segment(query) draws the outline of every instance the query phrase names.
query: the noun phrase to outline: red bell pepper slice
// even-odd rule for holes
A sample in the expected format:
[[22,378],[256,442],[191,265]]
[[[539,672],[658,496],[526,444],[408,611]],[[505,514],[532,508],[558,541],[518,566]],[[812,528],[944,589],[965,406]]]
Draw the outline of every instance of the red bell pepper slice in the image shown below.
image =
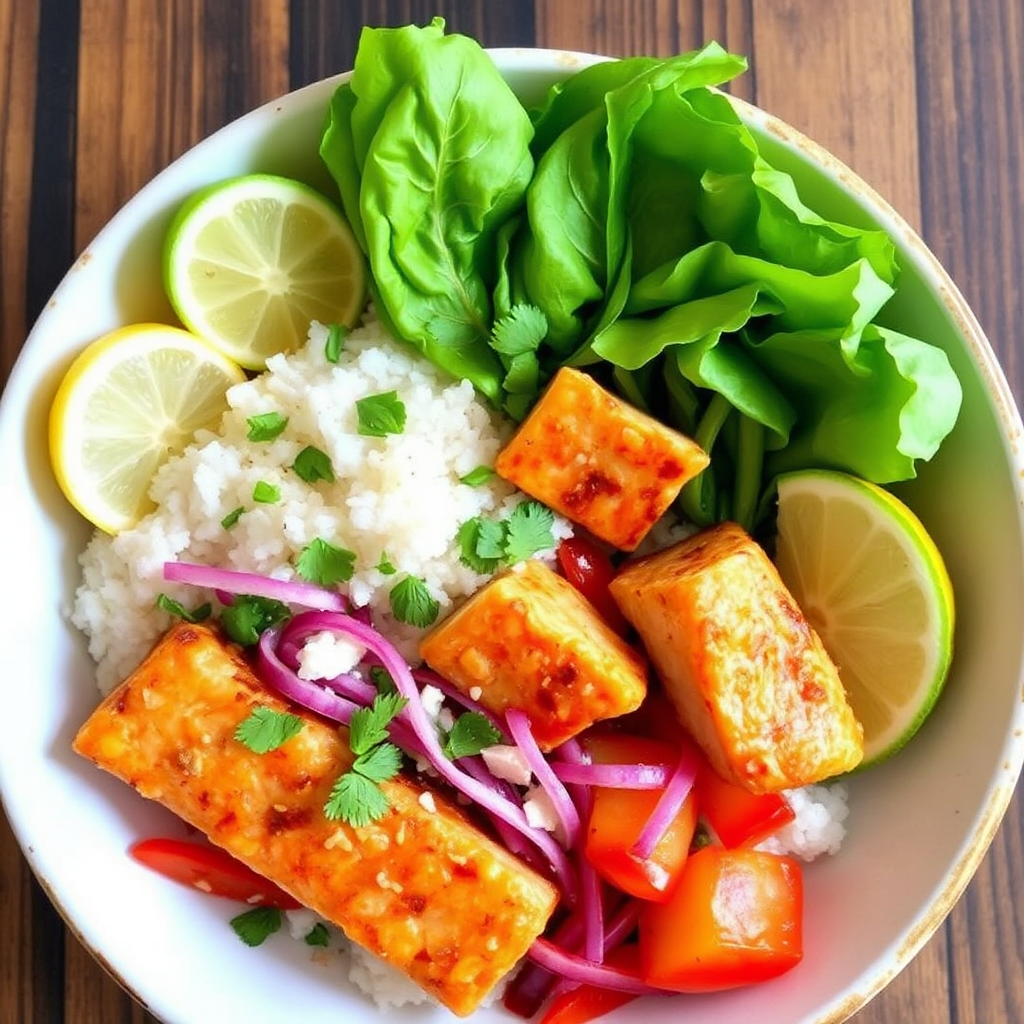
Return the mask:
[[792,858],[754,850],[708,846],[694,852],[687,861],[675,890],[666,903],[646,905],[639,921],[641,975],[648,984],[673,991],[694,993],[717,991],[769,980],[795,967],[802,958],[803,885],[800,864]]
[[[599,875],[622,891],[645,900],[662,901],[668,899],[686,860],[696,825],[697,801],[692,791],[673,822],[655,846],[649,858],[640,858],[631,851],[664,790],[633,790],[594,786],[583,853]],[[671,746],[654,740],[621,734],[589,735],[583,744],[595,763],[616,764],[659,764],[675,767],[680,753]]]
[[731,848],[755,845],[795,819],[795,813],[785,797],[778,793],[756,794],[735,783],[722,779],[706,762],[698,773],[694,786],[700,811],[724,846]]
[[[587,1024],[640,997],[634,994],[611,990],[587,984],[583,984],[572,990],[559,994],[549,1004],[540,1020],[540,1024]],[[639,974],[639,950],[634,942],[617,948],[607,955],[606,962],[614,966]]]
[[258,906],[272,906],[283,910],[298,909],[302,904],[274,883],[253,871],[222,849],[184,840],[165,838],[150,838],[135,843],[129,850],[131,856],[140,863],[169,879],[212,895]]

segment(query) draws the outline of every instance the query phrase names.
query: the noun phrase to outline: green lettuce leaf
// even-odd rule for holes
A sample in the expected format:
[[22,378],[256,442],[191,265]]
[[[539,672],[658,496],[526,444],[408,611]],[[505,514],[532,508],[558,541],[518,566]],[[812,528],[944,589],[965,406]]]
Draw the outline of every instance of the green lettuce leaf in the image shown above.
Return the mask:
[[[322,151],[341,193],[347,214],[361,223],[377,307],[387,326],[446,371],[469,380],[491,399],[498,400],[505,369],[489,345],[493,320],[491,298],[496,282],[495,239],[502,225],[520,208],[534,168],[529,146],[533,132],[529,116],[481,47],[467,36],[445,35],[441,19],[424,28],[363,29],[351,82],[336,95]],[[358,219],[350,210],[358,195]]]

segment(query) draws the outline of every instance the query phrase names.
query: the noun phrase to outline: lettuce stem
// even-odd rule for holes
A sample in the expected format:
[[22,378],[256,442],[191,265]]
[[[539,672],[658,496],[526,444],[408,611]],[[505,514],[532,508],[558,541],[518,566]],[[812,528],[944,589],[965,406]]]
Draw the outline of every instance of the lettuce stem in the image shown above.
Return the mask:
[[[710,463],[700,474],[684,486],[679,497],[679,506],[684,515],[700,527],[710,526],[719,519],[713,467]],[[716,439],[734,408],[722,394],[715,392],[698,424],[693,438],[710,456]]]
[[747,531],[751,531],[755,522],[761,486],[764,456],[764,426],[747,415],[739,414],[737,452],[732,519]]

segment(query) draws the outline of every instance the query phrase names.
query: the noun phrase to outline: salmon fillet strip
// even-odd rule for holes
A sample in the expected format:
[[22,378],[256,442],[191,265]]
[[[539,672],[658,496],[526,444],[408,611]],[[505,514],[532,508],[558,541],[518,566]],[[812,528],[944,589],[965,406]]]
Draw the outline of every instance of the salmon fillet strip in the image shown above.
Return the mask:
[[[559,899],[555,887],[484,834],[448,799],[401,775],[382,785],[392,808],[375,824],[360,828],[326,818],[322,810],[337,777],[352,765],[346,731],[289,705],[262,685],[236,647],[208,627],[183,623],[171,629],[128,680],[113,690],[85,723],[73,743],[77,752],[190,823],[227,851],[341,929],[349,938],[399,969],[457,1015],[470,1015],[543,930]],[[236,728],[258,705],[303,716],[302,731],[274,751],[258,755],[234,738]]]

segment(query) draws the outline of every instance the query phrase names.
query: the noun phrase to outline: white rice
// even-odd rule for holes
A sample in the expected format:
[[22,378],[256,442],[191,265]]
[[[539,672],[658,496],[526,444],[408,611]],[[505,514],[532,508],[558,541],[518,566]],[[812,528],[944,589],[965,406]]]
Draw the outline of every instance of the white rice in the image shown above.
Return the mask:
[[809,785],[803,788],[786,791],[786,796],[796,815],[793,821],[763,842],[757,847],[774,853],[789,854],[809,862],[823,855],[837,853],[845,836],[845,821],[848,815],[848,788],[843,782]]
[[[149,494],[158,507],[134,528],[113,537],[97,533],[80,559],[83,575],[70,618],[87,635],[100,689],[105,692],[132,671],[172,620],[154,604],[161,592],[192,608],[212,596],[162,579],[164,561],[186,561],[294,579],[293,563],[304,547],[318,537],[356,553],[356,570],[347,588],[355,605],[371,607],[375,620],[407,656],[414,657],[420,631],[393,621],[387,594],[406,574],[423,579],[445,615],[487,579],[461,564],[456,536],[464,521],[479,515],[502,517],[525,496],[497,476],[478,487],[460,483],[460,478],[482,464],[490,466],[512,429],[510,422],[489,410],[466,381],[456,382],[410,349],[391,340],[373,319],[349,335],[336,366],[324,357],[327,328],[314,323],[302,351],[269,359],[267,372],[228,391],[229,409],[216,432],[202,432],[185,452],[169,460],[157,474]],[[405,405],[408,417],[403,432],[379,438],[358,435],[356,400],[394,390]],[[305,483],[291,468],[297,454],[309,444],[329,454],[336,481]],[[284,433],[270,442],[248,441],[248,417],[276,411],[289,419]],[[279,502],[256,504],[252,489],[261,481],[280,488]],[[572,534],[570,523],[556,516],[555,539]],[[221,521],[239,506],[246,510],[229,530]],[[387,576],[377,568],[385,554],[398,573]]]

